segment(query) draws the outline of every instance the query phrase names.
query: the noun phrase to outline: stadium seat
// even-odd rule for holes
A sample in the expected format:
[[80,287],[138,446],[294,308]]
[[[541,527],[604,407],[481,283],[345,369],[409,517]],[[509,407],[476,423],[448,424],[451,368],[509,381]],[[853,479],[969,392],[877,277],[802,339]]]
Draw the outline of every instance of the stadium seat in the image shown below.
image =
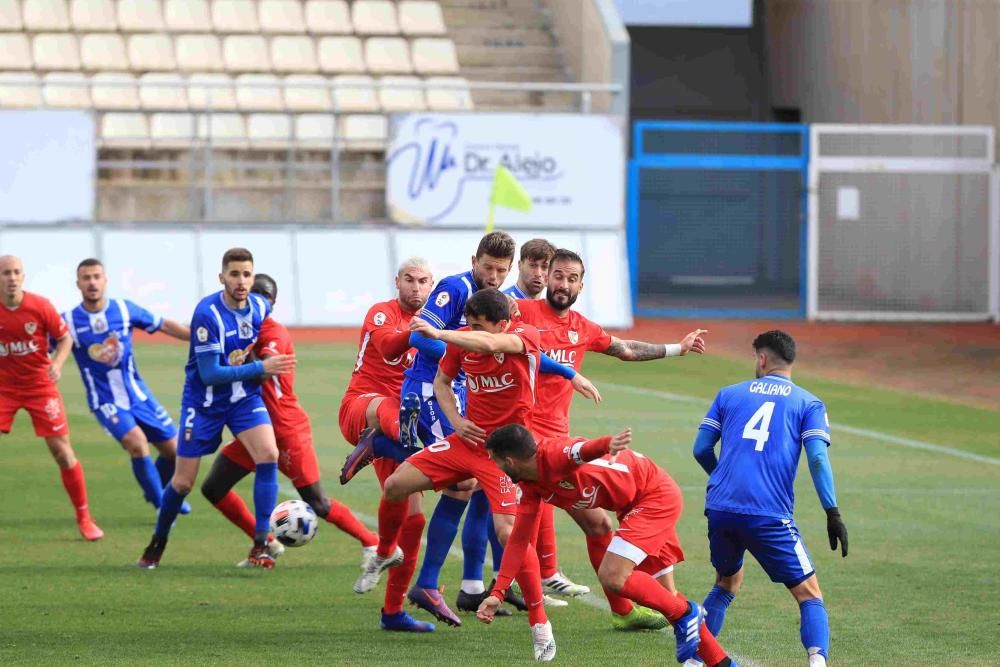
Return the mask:
[[238,108],[246,110],[282,110],[284,105],[280,80],[276,76],[265,74],[244,74],[236,77],[236,94]]
[[64,31],[70,28],[69,15],[64,0],[24,0],[22,17],[25,29],[31,32],[56,31]]
[[399,34],[399,29],[395,4],[389,0],[355,0],[352,5],[352,22],[356,33],[364,35],[382,35]]
[[446,35],[446,28],[441,7],[438,2],[430,0],[403,0],[398,4],[399,24],[402,32],[407,35]]
[[310,114],[298,114],[295,118],[295,137],[298,144],[306,147],[329,148],[333,146],[335,124],[333,115],[323,114]]
[[398,37],[373,37],[366,40],[365,45],[365,60],[369,71],[375,73],[409,73],[413,71],[413,67],[410,61],[410,55],[406,40]]
[[168,30],[175,32],[199,32],[212,31],[212,22],[207,0],[166,0],[164,8],[165,22]]
[[119,28],[113,0],[72,0],[70,15],[73,29],[78,32],[92,32],[115,31]]
[[222,71],[224,67],[221,47],[218,37],[214,35],[185,34],[175,37],[176,56],[178,67],[181,71],[194,72],[205,72]]
[[75,70],[80,69],[80,62],[79,47],[75,36],[67,33],[46,33],[35,35],[32,41],[34,65],[37,70]]
[[318,67],[313,39],[305,36],[277,36],[272,38],[270,46],[271,54],[271,60],[274,70],[278,72],[318,72]]
[[191,108],[197,110],[207,109],[218,110],[235,110],[237,106],[234,83],[231,78],[224,74],[193,74],[188,79],[188,97]]
[[140,98],[143,108],[150,109],[169,109],[186,110],[188,106],[187,93],[184,80],[180,75],[173,73],[146,73],[139,78]]
[[212,144],[221,147],[241,147],[246,145],[246,132],[244,120],[240,114],[230,113],[218,113],[209,115],[199,115],[198,120],[198,137],[210,140]]
[[251,0],[214,0],[212,7],[212,19],[216,31],[226,33],[258,33],[260,28],[257,18],[255,3]]
[[39,80],[36,74],[29,72],[5,72],[2,77],[4,82],[0,84],[0,108],[31,108],[43,106],[41,86],[37,85]]
[[[426,79],[428,86],[426,92],[428,108],[433,111],[451,111],[472,110],[474,107],[466,79],[458,77],[430,77]],[[435,84],[446,84],[448,87],[440,86],[435,86]]]
[[163,71],[176,69],[176,62],[171,38],[164,34],[135,34],[128,38],[129,59],[132,70],[145,71]]
[[24,25],[21,14],[19,0],[0,0],[0,30],[5,31],[18,31],[23,29]]
[[136,80],[132,74],[115,72],[96,73],[91,80],[91,96],[95,107],[99,109],[138,109],[140,105]]
[[121,35],[110,33],[93,33],[83,35],[81,42],[81,58],[84,70],[119,70],[130,67],[124,41]]
[[353,112],[376,112],[380,111],[376,83],[372,77],[365,75],[341,75],[333,79],[335,87],[333,94],[334,103],[336,111]]
[[146,147],[149,143],[149,129],[146,116],[141,113],[105,113],[101,118],[101,143],[106,146],[133,147]]
[[161,8],[161,3],[156,0],[118,0],[118,21],[120,29],[127,32],[157,32],[165,29]]
[[324,37],[320,40],[318,52],[320,71],[336,73],[360,73],[365,71],[365,61],[360,40],[357,37]]
[[451,39],[443,38],[418,38],[413,40],[412,45],[413,66],[418,73],[425,74],[454,74],[459,72],[459,65],[454,43]]
[[263,33],[284,34],[305,33],[305,28],[301,3],[297,0],[262,0],[258,5],[259,21]]
[[0,70],[28,70],[32,68],[33,64],[31,49],[27,36],[22,33],[11,33],[9,34],[0,34]]
[[[330,90],[326,87],[328,82],[324,77],[313,75],[292,75],[284,78],[284,100],[287,108],[294,111],[326,111],[332,109]],[[303,87],[309,84],[313,87]]]
[[270,148],[286,146],[294,140],[292,121],[290,116],[286,114],[262,113],[249,114],[247,125],[247,133],[251,146],[259,148]]
[[268,55],[267,41],[261,35],[232,35],[225,37],[224,48],[224,61],[227,70],[235,72],[257,72],[270,71],[271,67]]
[[81,109],[88,109],[92,107],[87,77],[78,72],[54,72],[44,75],[44,98],[46,106],[55,107]]
[[351,151],[379,151],[384,150],[387,136],[387,120],[385,116],[379,115],[345,115],[339,117],[339,137],[341,137],[344,150]]
[[305,22],[307,30],[314,34],[349,34],[353,32],[353,28],[350,17],[350,12],[346,0],[307,0],[305,8]]
[[402,111],[417,111],[426,109],[426,103],[423,91],[419,86],[421,82],[420,78],[409,76],[390,76],[380,79],[378,93],[379,101],[383,111],[387,112]]
[[195,115],[186,113],[153,113],[149,121],[150,125],[150,133],[152,141],[155,146],[166,148],[185,148],[197,141],[198,133],[198,127]]

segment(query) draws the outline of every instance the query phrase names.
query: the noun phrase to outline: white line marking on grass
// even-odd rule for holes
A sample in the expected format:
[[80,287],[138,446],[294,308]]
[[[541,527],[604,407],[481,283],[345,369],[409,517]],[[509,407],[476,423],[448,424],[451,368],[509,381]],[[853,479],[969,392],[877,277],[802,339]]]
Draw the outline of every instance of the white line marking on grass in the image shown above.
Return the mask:
[[[967,451],[893,435],[872,430],[854,427],[837,422],[833,426],[834,433],[841,432],[915,449],[943,454],[978,462],[994,465],[1000,465],[1000,459]],[[695,397],[658,390],[608,382],[600,382],[600,388],[608,388],[631,394],[651,396],[682,403],[699,404],[707,407],[711,401]]]

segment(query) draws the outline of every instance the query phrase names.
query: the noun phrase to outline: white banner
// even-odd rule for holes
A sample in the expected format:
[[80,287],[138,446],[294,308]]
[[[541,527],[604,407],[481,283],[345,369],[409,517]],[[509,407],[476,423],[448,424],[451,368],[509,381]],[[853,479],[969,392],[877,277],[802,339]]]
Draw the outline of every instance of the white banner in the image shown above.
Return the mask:
[[392,220],[404,223],[431,223],[441,225],[486,225],[494,171],[500,165],[510,170],[533,199],[532,211],[525,213],[497,206],[495,224],[499,229],[536,226],[617,227],[624,225],[625,152],[623,119],[613,116],[569,114],[394,114],[387,160],[386,206]]

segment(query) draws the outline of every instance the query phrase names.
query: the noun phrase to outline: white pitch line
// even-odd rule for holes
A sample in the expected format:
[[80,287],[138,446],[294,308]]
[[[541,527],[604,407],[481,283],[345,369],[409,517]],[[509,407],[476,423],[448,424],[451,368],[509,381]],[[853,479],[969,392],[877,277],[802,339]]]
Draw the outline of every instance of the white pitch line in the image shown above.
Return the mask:
[[[967,451],[889,434],[867,429],[859,428],[836,422],[833,426],[833,433],[841,432],[914,449],[938,453],[992,465],[1000,465],[1000,459]],[[708,407],[710,401],[695,397],[675,393],[608,382],[599,382],[599,388],[608,388],[630,394],[652,396],[681,403],[698,404]]]

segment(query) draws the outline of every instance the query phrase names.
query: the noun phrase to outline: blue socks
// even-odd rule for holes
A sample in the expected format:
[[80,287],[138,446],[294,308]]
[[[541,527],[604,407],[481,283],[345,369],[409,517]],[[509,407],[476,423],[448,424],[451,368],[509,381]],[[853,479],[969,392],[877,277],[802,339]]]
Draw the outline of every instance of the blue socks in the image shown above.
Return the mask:
[[493,560],[493,564],[494,578],[498,575],[500,570],[504,549],[499,540],[495,531],[495,525],[492,519],[487,522],[487,535],[491,545]]
[[483,490],[478,490],[471,496],[468,506],[468,510],[462,530],[462,543],[464,559],[462,580],[483,581],[483,570],[486,554],[487,532],[486,524],[492,520],[487,498]]
[[256,521],[255,532],[255,543],[265,543],[270,529],[270,516],[277,502],[278,492],[277,463],[257,463],[253,490],[255,517]]
[[155,466],[161,482],[161,487],[166,487],[172,478],[175,470],[175,459],[169,459],[161,455],[156,458]]
[[424,559],[417,582],[418,587],[438,589],[438,578],[447,556],[449,550],[457,534],[460,520],[468,502],[442,495],[427,526],[427,545]]
[[134,476],[142,489],[145,499],[159,509],[161,502],[164,484],[161,481],[157,469],[150,456],[146,455],[141,457],[132,457],[130,460]]
[[801,640],[804,647],[809,655],[818,653],[828,659],[830,638],[828,614],[824,602],[821,598],[814,598],[803,602],[799,605],[801,621],[800,632]]
[[373,450],[376,456],[389,458],[401,463],[418,450],[410,449],[404,447],[398,442],[381,433],[374,436],[372,440]]
[[176,491],[169,483],[163,491],[154,534],[156,538],[166,539],[169,535],[172,526],[177,517],[186,494],[182,494]]
[[705,624],[713,636],[718,636],[721,631],[725,619],[726,611],[734,598],[733,594],[716,584],[703,601],[702,606],[706,612]]

